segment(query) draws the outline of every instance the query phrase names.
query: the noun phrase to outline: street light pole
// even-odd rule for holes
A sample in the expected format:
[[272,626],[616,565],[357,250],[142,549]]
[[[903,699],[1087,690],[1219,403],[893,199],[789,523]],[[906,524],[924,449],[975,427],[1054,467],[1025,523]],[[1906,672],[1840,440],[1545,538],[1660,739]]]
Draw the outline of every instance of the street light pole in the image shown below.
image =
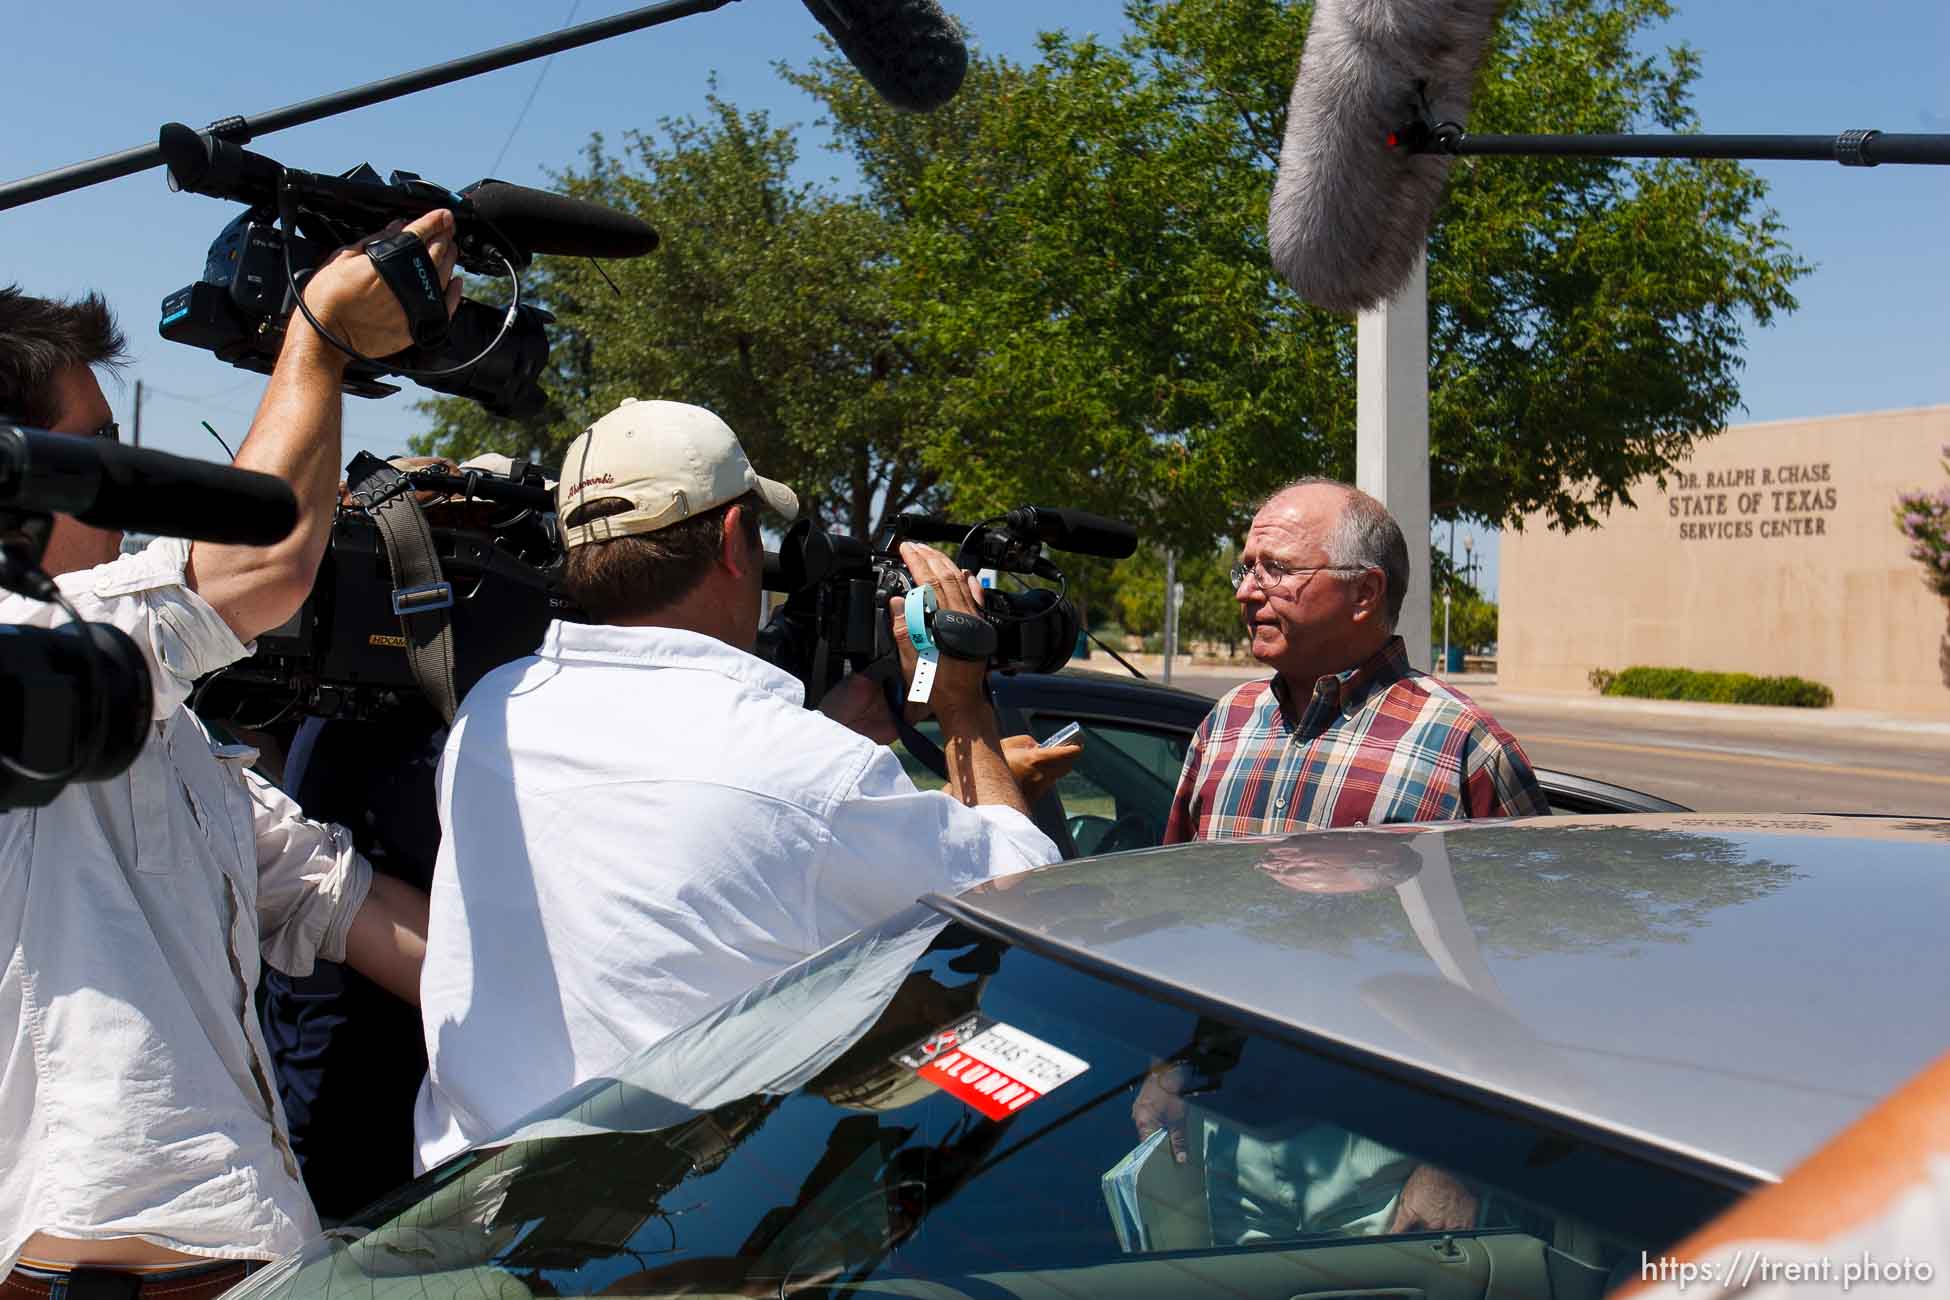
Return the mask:
[[1448,571],[1445,575],[1443,638],[1440,671],[1445,677],[1449,671],[1449,661],[1452,593],[1455,568],[1453,559],[1455,540],[1455,522],[1452,518],[1450,522],[1448,552]]

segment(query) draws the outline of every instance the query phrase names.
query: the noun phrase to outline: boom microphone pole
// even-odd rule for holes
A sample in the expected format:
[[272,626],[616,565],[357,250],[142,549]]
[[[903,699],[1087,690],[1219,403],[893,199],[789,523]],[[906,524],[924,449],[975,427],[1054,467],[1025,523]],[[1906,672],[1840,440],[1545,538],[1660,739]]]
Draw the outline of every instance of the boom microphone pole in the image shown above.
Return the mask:
[[1268,222],[1269,250],[1274,267],[1305,300],[1332,311],[1360,312],[1388,300],[1407,282],[1426,247],[1453,156],[1544,156],[1819,161],[1862,167],[1891,163],[1950,164],[1950,135],[1890,134],[1863,129],[1834,135],[1471,135],[1462,126],[1503,0],[1317,0],[1290,102]]
[[[959,25],[933,0],[805,0],[806,6],[827,30],[843,53],[884,99],[903,111],[922,112],[941,106],[958,91],[965,73],[967,53]],[[221,142],[244,144],[263,134],[304,124],[721,7],[733,0],[665,0],[627,12],[249,117],[233,116],[211,124],[206,133]],[[149,169],[165,162],[158,144],[148,144],[0,185],[0,211]]]
[[[259,136],[361,108],[696,14],[716,10],[733,0],[665,0],[659,3],[375,82],[254,115],[225,118],[209,127],[215,137],[233,143],[246,143]],[[153,168],[165,162],[158,144],[151,143],[0,185],[0,211]]]
[[1950,134],[1890,134],[1875,130],[1849,130],[1836,135],[1699,134],[1646,135],[1635,134],[1549,135],[1469,134],[1457,124],[1418,121],[1405,126],[1390,144],[1410,152],[1461,156],[1491,156],[1719,159],[1767,161],[1830,161],[1846,166],[1869,167],[1888,163],[1950,165]]

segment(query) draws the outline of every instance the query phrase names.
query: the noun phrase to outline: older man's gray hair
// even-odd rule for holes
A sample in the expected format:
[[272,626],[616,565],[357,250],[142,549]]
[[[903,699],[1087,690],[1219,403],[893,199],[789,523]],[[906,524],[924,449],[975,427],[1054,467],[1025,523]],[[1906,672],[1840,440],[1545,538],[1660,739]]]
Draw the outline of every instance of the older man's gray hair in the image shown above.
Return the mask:
[[1290,490],[1317,485],[1337,487],[1344,493],[1344,505],[1328,535],[1326,545],[1331,566],[1380,570],[1385,580],[1385,613],[1390,631],[1397,627],[1409,580],[1409,552],[1400,525],[1378,500],[1354,486],[1322,476],[1306,476],[1287,482],[1256,504],[1255,513]]

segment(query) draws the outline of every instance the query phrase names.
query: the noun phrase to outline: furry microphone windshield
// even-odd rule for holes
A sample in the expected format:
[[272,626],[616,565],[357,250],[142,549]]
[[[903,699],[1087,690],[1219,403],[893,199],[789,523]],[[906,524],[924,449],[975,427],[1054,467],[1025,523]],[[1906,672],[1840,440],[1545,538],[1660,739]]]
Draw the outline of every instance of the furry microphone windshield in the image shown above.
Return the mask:
[[1432,121],[1465,121],[1474,80],[1503,0],[1318,0],[1294,86],[1268,219],[1272,264],[1303,299],[1333,311],[1356,312],[1381,304],[1402,287],[1425,245],[1451,160],[1391,147],[1391,137],[1426,114]]

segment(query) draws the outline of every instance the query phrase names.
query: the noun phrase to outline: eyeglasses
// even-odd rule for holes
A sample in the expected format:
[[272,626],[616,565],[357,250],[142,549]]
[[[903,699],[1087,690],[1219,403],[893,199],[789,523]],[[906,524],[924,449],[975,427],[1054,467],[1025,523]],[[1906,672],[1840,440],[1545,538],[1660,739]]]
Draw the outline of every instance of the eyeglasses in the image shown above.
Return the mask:
[[90,431],[88,436],[107,439],[112,442],[119,442],[119,427],[116,421],[110,420],[94,430]]
[[1275,592],[1291,578],[1302,575],[1310,576],[1319,572],[1362,573],[1367,571],[1367,566],[1317,566],[1305,568],[1289,568],[1276,561],[1262,557],[1252,565],[1237,563],[1230,568],[1229,577],[1235,590],[1250,574],[1263,592]]

